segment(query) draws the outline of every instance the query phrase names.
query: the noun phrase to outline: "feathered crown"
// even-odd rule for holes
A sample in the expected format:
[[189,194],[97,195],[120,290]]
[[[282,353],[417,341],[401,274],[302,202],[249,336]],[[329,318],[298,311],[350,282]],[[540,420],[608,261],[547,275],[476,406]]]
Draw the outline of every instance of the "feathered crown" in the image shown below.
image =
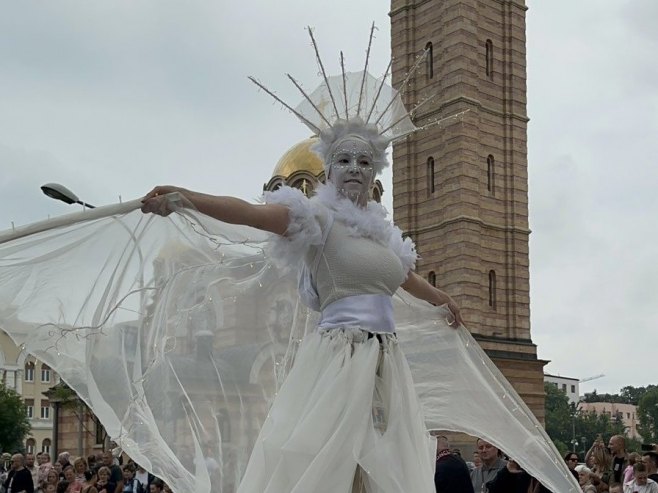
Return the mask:
[[299,118],[320,140],[313,148],[324,160],[325,172],[327,172],[328,154],[334,142],[347,135],[358,135],[370,142],[374,151],[375,170],[378,174],[387,166],[386,149],[389,144],[421,129],[461,116],[464,112],[439,120],[432,121],[420,127],[415,126],[412,119],[417,110],[432,100],[434,95],[419,102],[409,111],[405,108],[402,97],[412,78],[428,55],[427,49],[418,56],[412,68],[407,74],[398,91],[386,83],[392,67],[392,59],[383,76],[377,79],[368,72],[369,60],[375,29],[374,22],[371,27],[366,56],[364,69],[357,72],[346,72],[343,51],[340,52],[341,75],[327,76],[312,29],[307,28],[315,54],[316,59],[323,81],[310,95],[302,88],[300,83],[290,74],[286,75],[303,96],[303,100],[294,108],[285,102],[263,84],[250,75],[250,80]]

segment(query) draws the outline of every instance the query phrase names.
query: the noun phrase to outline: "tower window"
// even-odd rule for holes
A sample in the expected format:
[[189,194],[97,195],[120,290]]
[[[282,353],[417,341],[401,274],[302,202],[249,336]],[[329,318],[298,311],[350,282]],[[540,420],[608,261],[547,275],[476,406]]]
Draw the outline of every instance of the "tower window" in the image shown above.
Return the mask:
[[430,271],[428,274],[428,282],[434,287],[436,287],[436,275],[434,271]]
[[432,42],[428,42],[425,47],[426,55],[426,73],[428,79],[432,79],[434,74],[433,73],[433,46]]
[[427,184],[428,196],[435,192],[435,163],[433,157],[429,157],[427,160]]
[[488,275],[489,279],[489,306],[494,310],[496,310],[497,301],[496,298],[496,274],[494,270],[490,270]]
[[493,77],[493,43],[491,39],[487,39],[485,44],[486,48],[485,53],[485,66],[486,76],[492,79]]
[[495,195],[495,160],[493,155],[489,155],[487,158],[487,190],[492,194],[490,195]]

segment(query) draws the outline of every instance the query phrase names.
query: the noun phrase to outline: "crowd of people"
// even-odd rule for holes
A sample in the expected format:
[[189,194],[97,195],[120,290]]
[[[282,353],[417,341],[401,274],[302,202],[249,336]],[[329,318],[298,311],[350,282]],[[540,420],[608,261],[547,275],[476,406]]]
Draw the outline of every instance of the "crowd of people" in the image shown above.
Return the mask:
[[115,457],[112,452],[108,451],[86,457],[73,457],[67,452],[60,453],[56,461],[51,462],[50,454],[46,452],[21,454],[3,454],[0,463],[0,493],[171,493],[171,489],[160,479],[155,477],[133,461],[128,459],[124,464],[121,457]]
[[[448,440],[445,436],[437,436],[437,457],[435,473],[435,484],[437,493],[551,493],[520,467],[513,459],[506,457],[504,453],[486,440],[478,439],[472,460],[465,460],[458,449],[451,449]],[[611,437],[607,445],[600,436],[583,458],[576,452],[568,452],[563,459],[584,493],[658,493],[658,446],[651,446],[651,450],[644,450],[640,453],[635,452],[627,453],[625,438],[619,434]]]

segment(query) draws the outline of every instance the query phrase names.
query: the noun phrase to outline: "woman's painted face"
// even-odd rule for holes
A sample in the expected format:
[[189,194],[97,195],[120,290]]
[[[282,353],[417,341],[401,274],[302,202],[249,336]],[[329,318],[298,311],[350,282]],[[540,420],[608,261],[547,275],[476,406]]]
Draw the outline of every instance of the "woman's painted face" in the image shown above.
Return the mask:
[[340,193],[359,205],[363,205],[367,202],[368,194],[374,179],[374,163],[372,146],[364,140],[354,136],[347,136],[336,143],[329,162],[329,179]]

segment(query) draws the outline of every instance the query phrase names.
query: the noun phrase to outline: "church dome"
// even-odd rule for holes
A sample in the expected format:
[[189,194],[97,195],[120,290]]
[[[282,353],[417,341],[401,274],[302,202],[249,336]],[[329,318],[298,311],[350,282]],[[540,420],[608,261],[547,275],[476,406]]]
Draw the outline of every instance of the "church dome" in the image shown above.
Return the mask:
[[289,178],[294,174],[298,172],[305,172],[317,177],[324,172],[324,170],[321,158],[311,150],[312,145],[318,141],[317,137],[311,137],[296,144],[283,154],[274,169],[272,176],[275,177]]

